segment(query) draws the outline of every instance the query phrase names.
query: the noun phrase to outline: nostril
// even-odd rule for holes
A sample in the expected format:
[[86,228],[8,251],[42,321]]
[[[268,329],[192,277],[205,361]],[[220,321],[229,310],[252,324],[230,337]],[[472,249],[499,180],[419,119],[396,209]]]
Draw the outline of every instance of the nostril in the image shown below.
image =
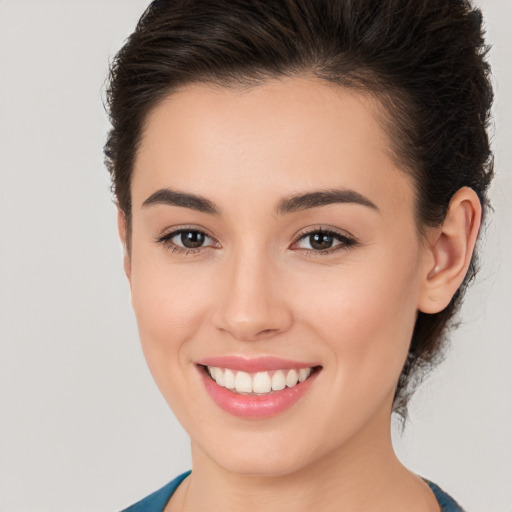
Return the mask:
[[255,336],[260,337],[268,337],[278,332],[278,329],[265,329],[261,331]]
[[286,329],[270,328],[261,329],[253,323],[241,323],[232,322],[231,324],[227,325],[225,324],[218,329],[239,341],[260,341],[270,339]]

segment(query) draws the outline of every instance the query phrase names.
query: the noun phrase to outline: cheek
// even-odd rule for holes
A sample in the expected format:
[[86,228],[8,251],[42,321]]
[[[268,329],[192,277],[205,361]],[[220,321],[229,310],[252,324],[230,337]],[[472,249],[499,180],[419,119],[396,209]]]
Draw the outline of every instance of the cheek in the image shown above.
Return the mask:
[[151,372],[160,388],[170,378],[178,382],[183,368],[186,368],[189,361],[187,354],[188,341],[193,339],[207,315],[207,291],[188,269],[183,269],[167,264],[162,264],[142,254],[134,257],[132,264],[132,274],[131,283],[133,308],[136,315],[142,348]]
[[176,334],[191,327],[194,309],[190,306],[198,303],[190,293],[183,293],[179,291],[182,285],[181,280],[164,275],[152,276],[147,274],[140,276],[135,272],[132,284],[132,303],[143,338],[144,343],[148,337],[154,344],[172,345],[172,339],[177,338]]
[[[394,388],[407,354],[416,318],[416,268],[414,255],[408,258],[385,254],[364,265],[350,264],[336,272],[327,272],[325,276],[319,275],[310,281],[307,300],[298,287],[294,294],[297,299],[297,307],[307,303],[308,309],[303,309],[301,315],[310,330],[314,330],[327,345],[341,389],[354,389],[358,383],[363,394],[383,386],[390,390]],[[400,272],[392,273],[391,268],[399,268]]]

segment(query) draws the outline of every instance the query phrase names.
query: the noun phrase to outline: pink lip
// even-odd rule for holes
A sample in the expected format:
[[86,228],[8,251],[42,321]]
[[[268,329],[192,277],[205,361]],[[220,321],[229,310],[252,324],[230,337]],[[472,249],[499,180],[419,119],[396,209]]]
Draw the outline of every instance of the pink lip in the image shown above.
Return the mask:
[[[296,403],[311,387],[320,372],[316,371],[309,378],[293,387],[284,389],[280,391],[275,391],[267,395],[247,395],[239,394],[220,386],[208,375],[203,367],[197,366],[202,380],[206,390],[214,402],[222,409],[228,413],[242,418],[253,419],[260,419],[274,416],[283,412]],[[219,364],[216,358],[216,364],[211,366],[226,367],[234,369],[232,365],[223,366]],[[301,368],[300,364],[299,366],[291,366],[291,368]],[[262,372],[261,366],[257,366]],[[311,367],[309,365],[301,367]],[[282,369],[283,365],[278,367]]]
[[265,371],[270,371],[284,369],[298,369],[318,366],[317,363],[295,361],[272,357],[256,357],[248,358],[237,356],[222,356],[206,358],[198,361],[195,364],[214,367],[227,368],[238,371],[244,371],[248,373],[255,373]]

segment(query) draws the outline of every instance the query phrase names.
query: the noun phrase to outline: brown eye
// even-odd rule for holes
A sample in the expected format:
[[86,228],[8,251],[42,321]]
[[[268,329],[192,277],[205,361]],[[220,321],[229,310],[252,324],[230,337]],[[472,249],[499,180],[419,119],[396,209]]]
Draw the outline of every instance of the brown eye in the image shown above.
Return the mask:
[[303,234],[298,241],[294,244],[294,248],[319,253],[328,253],[342,249],[346,249],[356,244],[355,240],[345,235],[332,231],[320,230],[316,230]]
[[179,229],[163,236],[157,239],[157,242],[162,244],[167,248],[171,249],[176,252],[185,251],[193,251],[205,248],[218,246],[217,242],[205,233],[199,230],[193,229]]
[[323,250],[328,249],[332,247],[334,243],[334,237],[326,233],[322,233],[318,232],[320,233],[315,233],[309,236],[309,243],[311,247],[316,250]]
[[201,247],[205,243],[206,236],[204,233],[197,231],[182,231],[180,235],[178,235],[180,239],[181,245],[186,248],[193,249]]

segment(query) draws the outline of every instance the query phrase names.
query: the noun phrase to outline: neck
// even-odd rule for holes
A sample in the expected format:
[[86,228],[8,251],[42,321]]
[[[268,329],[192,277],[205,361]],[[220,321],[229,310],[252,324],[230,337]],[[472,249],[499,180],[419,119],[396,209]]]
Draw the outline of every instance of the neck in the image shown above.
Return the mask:
[[282,475],[262,476],[245,475],[233,472],[216,464],[199,446],[192,444],[193,471],[170,502],[169,511],[220,510],[226,512],[243,510],[249,512],[281,512],[285,510],[304,512],[313,510],[332,511],[390,511],[397,512],[414,510],[420,512],[430,512],[440,510],[433,494],[422,480],[408,471],[397,459],[392,446],[388,413],[384,428],[381,421],[369,425],[343,446],[299,469]]

